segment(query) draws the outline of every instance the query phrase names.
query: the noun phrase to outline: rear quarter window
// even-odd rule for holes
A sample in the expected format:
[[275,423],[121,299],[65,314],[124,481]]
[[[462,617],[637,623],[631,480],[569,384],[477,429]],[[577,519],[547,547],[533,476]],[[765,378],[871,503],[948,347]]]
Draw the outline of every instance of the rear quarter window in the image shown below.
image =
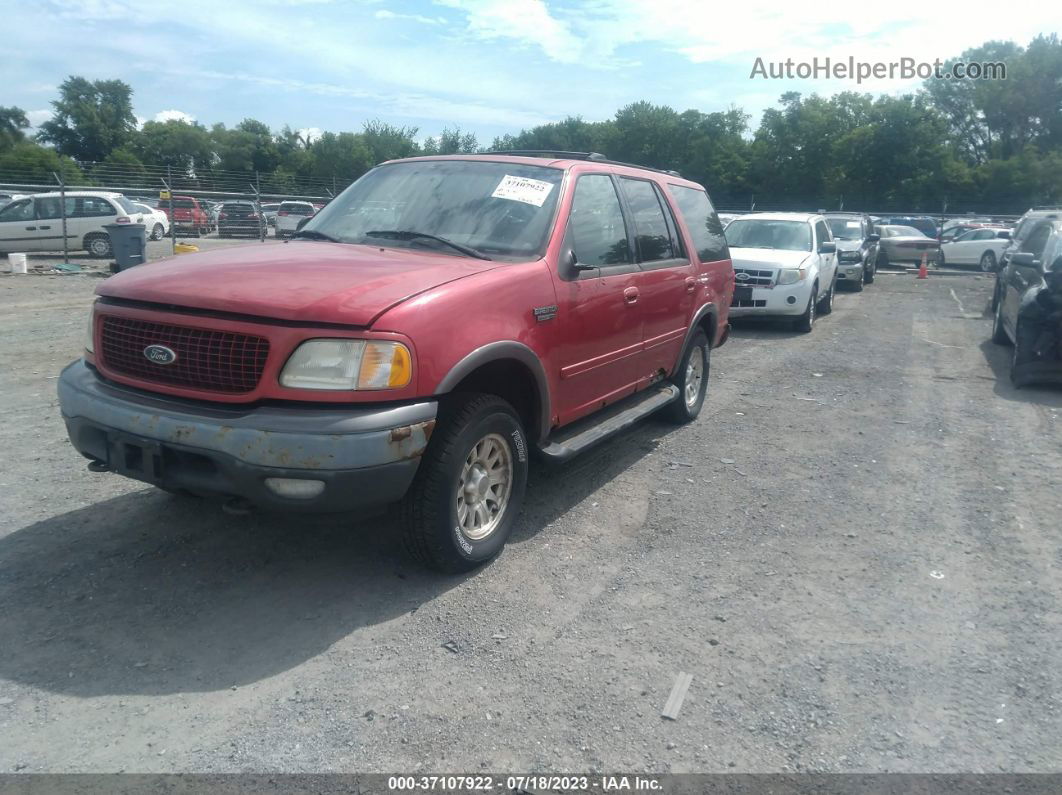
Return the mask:
[[691,237],[699,259],[703,262],[723,260],[730,256],[719,218],[705,191],[684,186],[669,184],[668,189],[674,199]]

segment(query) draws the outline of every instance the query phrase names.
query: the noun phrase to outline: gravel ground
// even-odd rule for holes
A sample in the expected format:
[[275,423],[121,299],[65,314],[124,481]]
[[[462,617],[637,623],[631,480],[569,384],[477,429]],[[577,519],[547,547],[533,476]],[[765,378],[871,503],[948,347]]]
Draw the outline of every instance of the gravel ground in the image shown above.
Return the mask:
[[[863,294],[839,294],[835,311],[806,336],[768,325],[743,325],[713,358],[709,398],[699,422],[679,430],[654,419],[561,469],[533,468],[527,509],[505,554],[483,570],[456,579],[423,573],[403,557],[391,516],[296,518],[258,514],[241,518],[116,477],[90,474],[66,441],[54,395],[55,375],[80,349],[94,277],[0,277],[0,381],[6,409],[0,439],[9,457],[0,481],[0,771],[593,771],[1057,771],[1062,769],[1062,587],[1060,391],[1011,389],[1006,378],[1007,351],[988,344],[990,278],[882,275]],[[678,720],[662,720],[660,711],[680,670],[693,678]]]

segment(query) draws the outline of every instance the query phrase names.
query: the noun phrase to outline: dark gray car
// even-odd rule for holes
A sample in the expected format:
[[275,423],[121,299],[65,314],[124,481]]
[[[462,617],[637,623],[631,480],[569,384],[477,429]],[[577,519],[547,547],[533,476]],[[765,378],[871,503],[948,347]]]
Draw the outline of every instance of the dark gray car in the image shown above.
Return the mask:
[[874,231],[870,216],[857,213],[834,212],[824,214],[836,243],[838,260],[837,269],[838,286],[844,285],[856,291],[861,291],[864,285],[873,283],[876,272],[879,247],[879,235]]

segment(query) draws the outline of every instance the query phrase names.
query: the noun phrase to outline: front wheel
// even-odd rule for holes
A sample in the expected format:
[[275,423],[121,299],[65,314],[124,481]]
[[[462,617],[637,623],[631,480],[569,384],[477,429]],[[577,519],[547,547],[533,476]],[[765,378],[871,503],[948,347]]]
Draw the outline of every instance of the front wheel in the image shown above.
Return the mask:
[[874,262],[866,261],[864,268],[864,283],[868,285],[873,283],[874,281],[877,264],[876,265],[876,258]]
[[438,422],[412,485],[402,505],[402,519],[405,544],[412,557],[425,566],[448,573],[471,570],[496,556],[503,547],[522,505],[528,472],[528,446],[520,419],[509,403],[493,394],[451,395],[441,406]]
[[150,239],[153,240],[161,240],[164,234],[164,229],[162,224],[156,223],[152,231]]
[[819,314],[823,316],[831,314],[832,312],[836,289],[836,273],[826,294],[824,295],[818,308]]
[[994,272],[996,267],[996,258],[994,252],[990,251],[986,251],[981,257],[979,262],[980,268],[982,272]]
[[694,333],[687,347],[672,383],[680,390],[679,398],[668,405],[665,411],[667,418],[676,423],[683,424],[693,421],[699,414],[706,396],[710,366],[710,348],[707,336],[703,330],[699,330]]
[[1010,343],[1010,339],[1005,329],[1003,322],[1003,302],[1000,298],[997,302],[993,317],[991,341],[996,344],[1001,345],[1005,345]]
[[796,330],[806,333],[810,333],[814,327],[817,298],[817,290],[813,290],[809,299],[808,304],[803,314],[794,321],[794,326]]

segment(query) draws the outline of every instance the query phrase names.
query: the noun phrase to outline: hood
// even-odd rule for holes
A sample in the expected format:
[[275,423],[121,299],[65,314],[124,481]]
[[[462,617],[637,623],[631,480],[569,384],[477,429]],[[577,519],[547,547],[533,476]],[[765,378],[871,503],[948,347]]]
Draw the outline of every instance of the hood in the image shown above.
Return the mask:
[[111,277],[96,290],[101,296],[310,323],[324,322],[368,327],[382,312],[420,293],[458,279],[498,267],[497,262],[409,250],[313,241],[293,241],[284,243],[230,247],[205,253],[182,255],[161,262],[138,266]]
[[733,263],[735,269],[744,267],[757,268],[798,268],[812,253],[807,251],[795,251],[775,249],[743,248],[731,247],[730,252]]

